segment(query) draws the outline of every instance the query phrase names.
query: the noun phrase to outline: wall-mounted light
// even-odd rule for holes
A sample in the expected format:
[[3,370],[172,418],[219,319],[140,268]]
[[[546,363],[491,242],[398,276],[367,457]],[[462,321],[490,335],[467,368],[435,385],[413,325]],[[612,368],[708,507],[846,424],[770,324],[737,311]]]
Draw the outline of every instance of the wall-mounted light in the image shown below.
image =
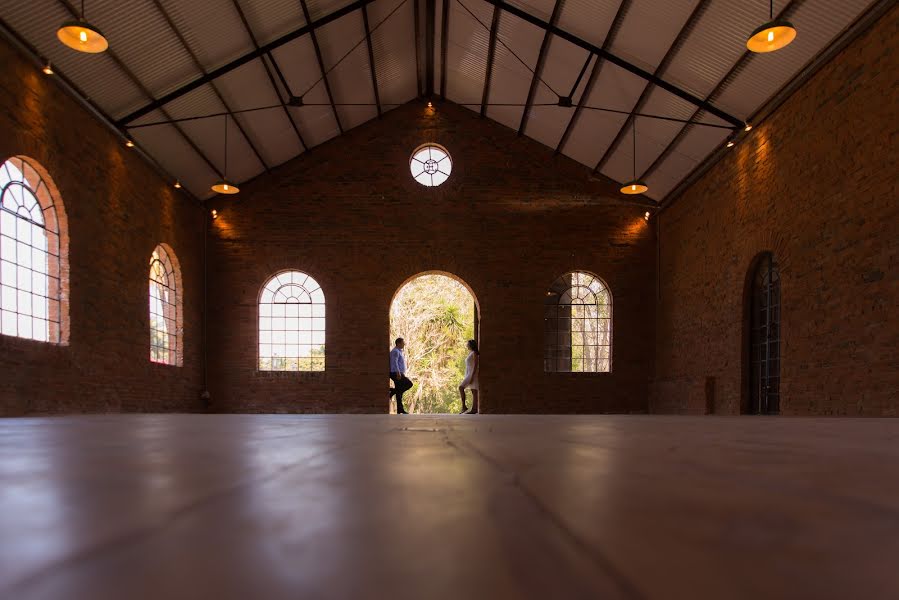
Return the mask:
[[726,143],[727,148],[730,148],[734,146],[735,144],[734,140],[728,140],[727,145]]
[[430,101],[428,101],[427,106],[427,108],[432,109],[433,107],[433,103]]
[[636,123],[636,118],[634,118],[633,123],[633,179],[621,187],[620,190],[623,194],[630,195],[635,195],[642,194],[648,191],[648,186],[643,182],[638,180],[636,176],[636,131],[635,127]]
[[53,75],[54,73],[50,62],[48,61],[42,69],[42,72],[47,75]]
[[125,142],[126,147],[133,148],[135,145],[133,141],[129,138],[127,138]]
[[753,127],[751,124],[747,123],[746,122],[744,129],[745,132],[749,132]]
[[57,31],[57,37],[63,44],[79,52],[92,53],[100,53],[106,51],[109,45],[107,40],[99,29],[85,20],[84,13],[84,0],[82,0],[80,18],[64,22]]
[[213,220],[217,219],[218,215],[217,211],[216,209],[212,209],[211,214]]
[[769,1],[769,21],[755,29],[750,35],[746,44],[748,50],[758,53],[763,53],[772,52],[783,48],[793,42],[797,34],[795,27],[790,22],[783,19],[774,19],[773,8],[773,0]]
[[644,215],[644,220],[648,222],[651,216],[649,211],[646,211]]
[[174,184],[174,188],[177,189],[181,189],[182,187],[179,181],[176,181]]

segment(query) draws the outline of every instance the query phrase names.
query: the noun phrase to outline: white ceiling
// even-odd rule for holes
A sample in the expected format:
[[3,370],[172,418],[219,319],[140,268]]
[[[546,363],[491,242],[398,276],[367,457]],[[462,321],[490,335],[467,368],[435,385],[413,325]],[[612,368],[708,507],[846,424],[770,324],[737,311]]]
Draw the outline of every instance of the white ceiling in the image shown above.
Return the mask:
[[[775,14],[785,10],[799,32],[793,45],[770,55],[745,55],[745,39],[768,15],[765,0],[602,0],[559,0],[557,27],[565,35],[549,35],[524,134],[619,182],[632,179],[634,160],[628,115],[580,109],[556,106],[559,96],[571,95],[575,103],[631,113],[638,104],[640,113],[729,125],[690,102],[607,60],[597,60],[584,46],[595,45],[740,120],[746,120],[867,9],[874,0],[782,0],[775,2]],[[301,0],[86,0],[86,17],[108,37],[111,51],[100,55],[81,54],[60,45],[54,32],[79,9],[67,0],[0,0],[0,14],[6,26],[20,36],[114,121],[268,43],[307,25]],[[131,125],[282,104],[291,95],[303,96],[305,107],[278,107],[236,115],[230,124],[227,176],[242,183],[378,115],[362,8],[349,0],[306,0],[312,23],[353,4],[356,8],[314,30],[334,104],[332,108],[311,35],[307,33],[206,83],[136,120]],[[426,85],[426,0],[373,0],[366,4],[380,105],[384,112],[422,95]],[[509,0],[499,10],[486,116],[518,131],[546,30],[514,13],[517,9],[546,23],[552,19],[556,0]],[[223,116],[130,130],[137,143],[199,198],[208,197],[210,185],[224,172]],[[660,200],[725,141],[731,131],[637,117],[636,174],[646,173],[651,198]],[[447,0],[445,98],[479,112],[484,92],[495,0]],[[434,88],[441,94],[444,0],[436,0],[434,18]]]

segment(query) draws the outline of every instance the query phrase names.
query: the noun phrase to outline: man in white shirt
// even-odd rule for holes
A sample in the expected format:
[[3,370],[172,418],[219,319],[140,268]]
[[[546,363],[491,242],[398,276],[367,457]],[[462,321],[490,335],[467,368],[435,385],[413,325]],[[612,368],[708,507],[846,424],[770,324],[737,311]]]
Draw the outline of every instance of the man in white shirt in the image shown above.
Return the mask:
[[407,414],[403,406],[402,397],[404,393],[413,387],[413,382],[405,376],[406,369],[405,358],[403,350],[406,345],[402,337],[395,339],[395,347],[390,351],[389,359],[390,377],[394,383],[394,388],[390,388],[390,397],[396,396],[397,414]]

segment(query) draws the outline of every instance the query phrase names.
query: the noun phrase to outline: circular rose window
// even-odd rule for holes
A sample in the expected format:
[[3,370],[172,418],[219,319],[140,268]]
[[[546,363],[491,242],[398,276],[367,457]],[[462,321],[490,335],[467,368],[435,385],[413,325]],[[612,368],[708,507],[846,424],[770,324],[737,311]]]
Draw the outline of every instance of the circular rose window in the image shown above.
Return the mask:
[[410,160],[410,170],[414,179],[421,184],[427,186],[438,186],[447,180],[452,170],[452,161],[446,149],[437,144],[430,143],[417,147]]

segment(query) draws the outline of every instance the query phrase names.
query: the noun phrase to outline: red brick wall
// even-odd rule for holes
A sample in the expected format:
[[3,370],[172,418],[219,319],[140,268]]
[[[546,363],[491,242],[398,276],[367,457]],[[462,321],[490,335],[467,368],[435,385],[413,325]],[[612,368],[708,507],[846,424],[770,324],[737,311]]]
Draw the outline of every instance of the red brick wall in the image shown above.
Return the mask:
[[897,156],[899,116],[899,88],[896,47],[899,9],[895,9],[824,68],[659,217],[660,253],[660,299],[658,303],[656,368],[658,380],[650,397],[655,412],[703,412],[707,385],[711,385],[715,413],[739,414],[743,395],[743,359],[744,283],[753,258],[763,251],[772,250],[780,266],[782,286],[782,414],[895,415],[899,412],[899,199],[897,191]]
[[[22,154],[42,164],[58,187],[68,220],[70,297],[68,345],[54,345],[0,335],[0,416],[39,413],[123,411],[185,411],[199,409],[198,395],[201,389],[202,241],[205,214],[194,201],[179,193],[48,78],[4,43],[0,43],[0,160]],[[183,368],[149,363],[148,275],[150,254],[160,241],[173,247],[183,270],[185,323],[185,355]]]
[[[489,412],[645,412],[653,354],[655,243],[651,226],[642,219],[643,209],[616,201],[620,194],[606,183],[588,180],[589,170],[539,144],[457,106],[445,104],[431,117],[420,103],[411,103],[324,145],[243,187],[236,200],[219,199],[209,247],[210,389],[216,410],[274,412],[386,412],[388,311],[393,294],[410,276],[435,269],[457,275],[472,288],[481,307],[482,409]],[[593,271],[610,284],[614,305],[613,373],[607,374],[544,374],[543,369],[543,298],[555,278],[575,269]],[[327,306],[326,369],[325,373],[269,373],[256,371],[256,304],[259,290],[270,275],[291,267],[311,274],[325,290]],[[412,150],[427,140],[446,145],[454,160],[452,177],[439,188],[424,188],[410,177],[408,163]]]

